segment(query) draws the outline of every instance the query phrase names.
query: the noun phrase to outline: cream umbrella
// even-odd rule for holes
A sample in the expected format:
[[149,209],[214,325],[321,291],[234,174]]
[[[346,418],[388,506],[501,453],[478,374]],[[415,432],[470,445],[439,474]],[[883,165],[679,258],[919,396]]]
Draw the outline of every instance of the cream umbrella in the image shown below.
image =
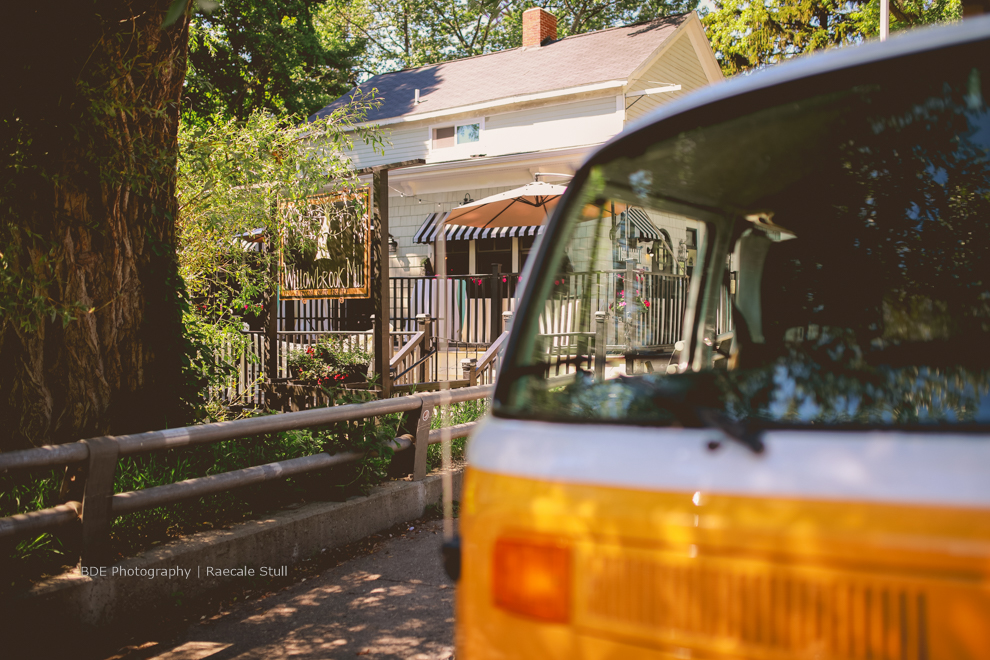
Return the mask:
[[451,211],[445,220],[445,224],[450,224],[480,228],[491,228],[525,226],[536,226],[544,224],[567,187],[538,181],[518,188],[484,198],[458,207]]

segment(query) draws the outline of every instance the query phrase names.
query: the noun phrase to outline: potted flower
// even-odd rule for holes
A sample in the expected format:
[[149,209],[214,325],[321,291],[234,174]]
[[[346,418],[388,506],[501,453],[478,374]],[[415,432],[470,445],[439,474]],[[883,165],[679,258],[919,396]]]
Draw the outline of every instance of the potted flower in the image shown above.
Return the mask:
[[291,350],[287,358],[287,365],[291,380],[308,380],[311,373],[316,370],[321,361],[316,358],[313,347],[309,347],[304,350]]
[[617,315],[630,318],[648,310],[650,305],[649,301],[642,297],[637,295],[632,296],[627,302],[625,291],[620,291],[617,295],[616,301],[610,305],[610,311]]
[[290,353],[287,360],[290,376],[294,380],[326,387],[366,381],[372,357],[369,353],[359,348],[347,348],[339,336],[328,335],[320,339],[318,343],[303,350],[295,350]]

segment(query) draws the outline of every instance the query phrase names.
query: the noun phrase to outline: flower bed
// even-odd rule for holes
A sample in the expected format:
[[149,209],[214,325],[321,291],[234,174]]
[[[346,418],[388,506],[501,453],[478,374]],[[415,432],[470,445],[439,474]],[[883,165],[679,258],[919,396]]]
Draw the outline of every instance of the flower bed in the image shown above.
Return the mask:
[[367,381],[372,355],[359,348],[346,346],[340,336],[323,336],[316,345],[304,349],[290,352],[287,361],[291,379],[301,384],[332,387],[347,384]]

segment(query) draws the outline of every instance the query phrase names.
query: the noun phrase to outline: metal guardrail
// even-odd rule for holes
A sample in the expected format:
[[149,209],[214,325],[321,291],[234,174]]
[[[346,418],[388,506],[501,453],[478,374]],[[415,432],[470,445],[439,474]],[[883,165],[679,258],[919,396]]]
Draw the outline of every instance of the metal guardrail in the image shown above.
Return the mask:
[[[52,508],[0,518],[0,541],[57,530],[78,523],[82,533],[81,558],[84,565],[104,565],[109,558],[109,532],[113,517],[346,463],[360,459],[365,455],[359,452],[331,454],[322,453],[124,493],[113,493],[114,474],[120,457],[191,446],[398,413],[404,414],[394,446],[396,452],[411,450],[411,472],[415,481],[426,476],[428,444],[440,443],[443,431],[430,429],[435,406],[487,398],[493,393],[491,385],[454,389],[357,404],[350,404],[254,418],[112,437],[99,437],[68,444],[48,446],[0,454],[0,471],[67,466],[62,492],[82,491],[82,501],[69,501]],[[452,438],[466,437],[476,422],[448,427]]]

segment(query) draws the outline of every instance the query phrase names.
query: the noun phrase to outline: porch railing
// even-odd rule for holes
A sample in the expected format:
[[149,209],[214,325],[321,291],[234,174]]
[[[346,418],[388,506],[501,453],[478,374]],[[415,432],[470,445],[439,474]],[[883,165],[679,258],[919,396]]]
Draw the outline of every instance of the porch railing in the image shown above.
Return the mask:
[[[547,347],[557,371],[564,364],[574,365],[574,352],[594,346],[594,354],[669,353],[676,341],[681,340],[689,277],[638,269],[634,262],[628,262],[625,269],[566,273],[556,282],[540,316],[539,332],[550,340]],[[404,387],[415,383],[464,381],[463,363],[475,360],[479,382],[490,382],[494,367],[484,372],[478,367],[506,328],[503,316],[515,309],[519,276],[513,273],[502,274],[496,269],[491,274],[455,276],[446,278],[402,277],[390,278],[392,351],[393,358],[419,331],[421,318],[429,318],[431,337],[410,348],[395,366],[396,385]],[[247,405],[260,405],[262,394],[254,384],[264,376],[265,354],[263,332],[249,332],[249,348],[239,360],[237,382],[223,389],[222,395],[229,401],[241,401]],[[292,349],[304,349],[328,334],[340,337],[349,345],[373,352],[372,330],[280,330],[277,334],[278,368],[274,378],[288,378],[287,357]],[[731,330],[732,283],[725,288],[717,313],[718,334]],[[326,301],[328,312],[338,313],[341,301]],[[604,313],[604,341],[598,337],[602,322],[597,316]],[[306,322],[320,326],[313,317]]]

